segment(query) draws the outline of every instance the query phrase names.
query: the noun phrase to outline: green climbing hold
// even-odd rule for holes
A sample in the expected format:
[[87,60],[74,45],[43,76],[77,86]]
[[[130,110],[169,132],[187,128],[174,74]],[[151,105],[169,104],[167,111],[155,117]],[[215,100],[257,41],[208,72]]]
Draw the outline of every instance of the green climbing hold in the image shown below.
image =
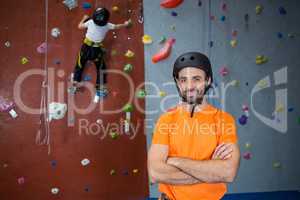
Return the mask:
[[113,139],[117,139],[119,135],[117,132],[110,132],[110,137]]
[[145,90],[142,89],[138,91],[136,95],[138,98],[145,98],[146,94],[147,95]]
[[123,111],[126,112],[132,112],[133,110],[133,106],[131,104],[127,104],[123,107]]
[[130,64],[126,64],[123,69],[124,72],[129,73],[133,70],[133,66]]

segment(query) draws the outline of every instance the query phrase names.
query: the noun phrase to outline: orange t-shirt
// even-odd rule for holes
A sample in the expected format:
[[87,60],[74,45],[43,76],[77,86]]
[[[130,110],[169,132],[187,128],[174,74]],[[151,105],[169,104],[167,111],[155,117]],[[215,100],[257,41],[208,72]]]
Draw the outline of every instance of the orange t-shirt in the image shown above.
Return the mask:
[[[209,104],[199,112],[195,112],[192,118],[190,116],[190,112],[186,111],[181,107],[176,107],[161,115],[156,124],[152,141],[153,144],[161,144],[169,146],[169,157],[179,157],[188,158],[196,160],[206,160],[210,159],[215,149],[220,143],[225,142],[237,143],[237,138],[235,122],[234,118],[229,114],[214,107]],[[177,185],[159,184],[159,190],[164,193],[173,200],[217,200],[222,198],[226,191],[226,183],[199,183],[201,184],[187,185]]]

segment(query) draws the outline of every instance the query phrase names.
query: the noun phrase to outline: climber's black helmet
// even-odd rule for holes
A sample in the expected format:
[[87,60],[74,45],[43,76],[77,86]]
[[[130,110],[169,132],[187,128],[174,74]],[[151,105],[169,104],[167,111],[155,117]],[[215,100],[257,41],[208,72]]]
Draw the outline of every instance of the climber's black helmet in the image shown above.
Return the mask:
[[95,24],[101,26],[105,26],[108,22],[110,15],[109,11],[105,8],[97,8],[94,12],[92,18]]
[[176,83],[176,79],[178,79],[178,77],[179,71],[187,67],[193,67],[198,68],[202,70],[206,73],[206,83],[210,77],[210,84],[206,84],[204,94],[208,91],[211,86],[211,84],[213,81],[213,75],[210,61],[207,56],[199,52],[188,52],[179,56],[176,60],[174,64],[173,71],[173,77]]

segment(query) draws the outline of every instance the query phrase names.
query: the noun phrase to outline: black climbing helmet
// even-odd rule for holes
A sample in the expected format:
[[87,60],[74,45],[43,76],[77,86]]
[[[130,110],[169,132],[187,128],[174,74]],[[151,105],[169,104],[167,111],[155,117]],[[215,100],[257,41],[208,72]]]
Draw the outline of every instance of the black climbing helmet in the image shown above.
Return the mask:
[[[193,67],[198,68],[206,72],[206,79],[210,78],[211,80],[211,84],[213,81],[213,75],[212,71],[211,64],[207,56],[199,52],[188,52],[179,56],[176,60],[174,64],[173,71],[173,77],[176,83],[176,79],[178,79],[178,77],[179,71],[187,67]],[[211,85],[210,83],[210,85],[206,85],[205,92],[206,93],[209,89]]]
[[108,22],[110,15],[109,11],[105,8],[97,8],[94,12],[92,18],[95,24],[101,26],[105,26]]

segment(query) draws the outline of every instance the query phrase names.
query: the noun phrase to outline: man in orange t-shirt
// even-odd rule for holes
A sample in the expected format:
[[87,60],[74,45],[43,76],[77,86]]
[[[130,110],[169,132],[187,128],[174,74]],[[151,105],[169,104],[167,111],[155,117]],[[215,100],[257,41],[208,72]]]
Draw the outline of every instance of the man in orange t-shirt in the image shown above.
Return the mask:
[[162,200],[217,200],[222,198],[226,191],[226,183],[232,182],[236,175],[239,166],[240,154],[237,139],[235,120],[231,115],[208,104],[204,96],[209,89],[213,80],[211,65],[209,59],[204,55],[198,52],[188,52],[178,57],[175,62],[173,72],[173,76],[182,101],[179,105],[160,116],[155,127],[152,143],[148,155],[148,167],[151,180],[155,183],[159,183],[159,189],[162,194],[160,198]]

